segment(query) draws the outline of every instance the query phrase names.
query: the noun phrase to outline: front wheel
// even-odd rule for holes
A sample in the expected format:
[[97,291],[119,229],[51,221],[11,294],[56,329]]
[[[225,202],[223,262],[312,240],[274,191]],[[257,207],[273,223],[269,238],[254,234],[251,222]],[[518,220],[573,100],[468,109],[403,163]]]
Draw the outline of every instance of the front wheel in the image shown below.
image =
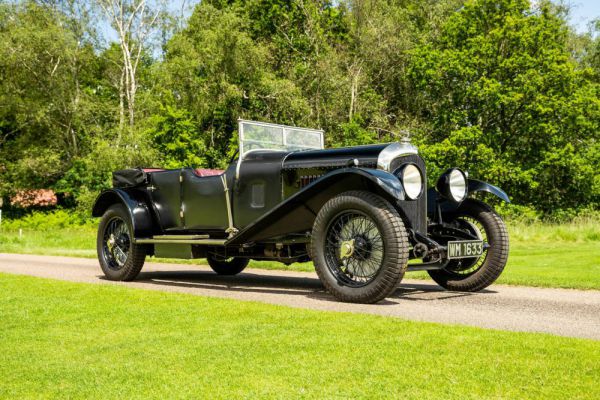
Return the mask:
[[494,283],[503,271],[508,259],[509,241],[507,230],[503,221],[497,213],[480,201],[470,199],[463,202],[449,222],[453,224],[458,228],[476,236],[490,245],[479,258],[468,258],[450,261],[444,269],[428,271],[432,279],[441,286],[449,290],[471,292],[480,291]]
[[110,207],[104,214],[99,225],[97,239],[97,253],[101,268],[107,279],[117,281],[130,281],[136,278],[144,265],[146,254],[146,247],[142,245],[136,245],[133,241],[133,231],[128,213],[124,206],[119,203]]
[[374,303],[383,299],[395,290],[403,277],[407,267],[409,242],[403,221],[396,210],[383,198],[370,192],[358,191],[349,191],[341,194],[328,201],[320,210],[313,225],[311,247],[311,252],[317,274],[328,291],[341,301],[359,303]]

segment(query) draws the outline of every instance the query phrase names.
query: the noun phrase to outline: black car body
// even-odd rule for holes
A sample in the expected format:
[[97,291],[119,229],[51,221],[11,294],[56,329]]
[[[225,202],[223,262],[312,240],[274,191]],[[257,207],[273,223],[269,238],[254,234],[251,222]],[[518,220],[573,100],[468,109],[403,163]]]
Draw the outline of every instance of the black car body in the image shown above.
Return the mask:
[[[479,273],[495,252],[506,253],[509,246],[502,221],[488,228],[483,220],[478,227],[469,218],[477,221],[481,213],[497,218],[491,207],[466,197],[475,191],[487,191],[508,202],[508,196],[496,186],[466,178],[466,174],[457,169],[450,169],[438,181],[436,187],[428,190],[425,164],[416,147],[406,141],[393,143],[324,150],[322,131],[240,120],[240,154],[225,171],[184,168],[171,170],[155,169],[133,169],[114,172],[113,188],[100,194],[91,212],[95,216],[104,216],[98,235],[98,255],[104,271],[110,279],[133,279],[139,270],[134,258],[144,258],[139,254],[178,258],[206,258],[217,273],[230,274],[240,272],[250,259],[280,261],[286,264],[313,260],[326,287],[342,300],[365,302],[377,301],[389,294],[398,283],[407,268],[430,270],[434,279],[449,289],[478,290],[490,284],[489,280],[464,287],[451,282],[463,283]],[[335,207],[335,198],[349,206],[340,210],[353,210],[351,214],[339,216],[336,247],[330,243],[335,232],[315,243],[320,233],[334,229],[332,216],[319,227],[315,225],[325,206]],[[397,280],[383,288],[375,282],[388,263],[392,270],[387,280]],[[462,274],[457,271],[465,266],[486,257],[477,270]],[[492,235],[507,239],[495,249],[488,238]],[[414,258],[422,259],[420,263],[391,268],[392,263],[403,264]],[[506,254],[495,261],[500,272],[506,262]],[[399,258],[389,259],[391,249],[406,255]],[[390,237],[385,236],[386,229],[394,231]],[[449,271],[448,265],[462,265]],[[337,294],[336,284],[344,288]],[[377,214],[384,210],[388,217]]]

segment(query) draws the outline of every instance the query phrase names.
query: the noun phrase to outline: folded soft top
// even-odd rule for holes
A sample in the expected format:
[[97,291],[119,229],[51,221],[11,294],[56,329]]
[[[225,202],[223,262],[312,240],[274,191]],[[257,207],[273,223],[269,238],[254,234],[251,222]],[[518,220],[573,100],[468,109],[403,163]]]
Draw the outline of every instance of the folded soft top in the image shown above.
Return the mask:
[[147,174],[151,172],[158,171],[158,169],[149,169],[135,168],[126,169],[120,170],[113,172],[113,188],[119,188],[134,187],[146,184],[147,182]]

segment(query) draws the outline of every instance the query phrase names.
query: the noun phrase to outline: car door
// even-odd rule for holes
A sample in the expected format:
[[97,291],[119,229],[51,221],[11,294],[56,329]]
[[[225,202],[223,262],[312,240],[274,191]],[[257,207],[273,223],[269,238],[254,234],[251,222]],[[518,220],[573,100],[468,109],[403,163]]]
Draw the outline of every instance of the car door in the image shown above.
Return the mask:
[[[182,200],[183,222],[185,229],[199,231],[225,231],[228,226],[228,217],[224,186],[222,179],[222,175],[200,176],[197,171],[191,168],[182,169]],[[233,170],[229,169],[223,176],[228,176]],[[228,181],[232,181],[232,177],[228,177]]]
[[287,153],[278,151],[259,151],[247,153],[240,165],[234,191],[233,203],[235,228],[242,229],[254,222],[281,203],[283,195],[281,177],[281,170],[282,160]]
[[182,225],[181,210],[181,193],[180,180],[181,170],[169,170],[153,172],[150,175],[150,184],[148,188],[152,199],[152,203],[159,220],[162,229],[165,231],[181,229]]

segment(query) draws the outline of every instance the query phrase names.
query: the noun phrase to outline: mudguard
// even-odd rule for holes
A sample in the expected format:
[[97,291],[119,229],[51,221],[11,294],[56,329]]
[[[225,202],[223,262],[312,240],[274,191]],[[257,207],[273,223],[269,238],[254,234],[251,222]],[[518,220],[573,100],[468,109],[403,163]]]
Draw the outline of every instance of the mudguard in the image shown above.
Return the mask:
[[468,179],[468,192],[470,193],[478,191],[484,191],[493,194],[498,197],[505,202],[510,203],[510,200],[508,196],[504,191],[497,187],[486,182],[481,181],[473,179]]
[[[366,179],[375,184],[383,191],[389,195],[394,200],[405,200],[405,194],[404,189],[399,179],[394,175],[383,170],[358,168],[354,167],[355,168],[346,168],[338,170],[324,176],[321,185],[326,186],[329,180],[335,180],[340,179],[338,175],[347,174],[355,174],[361,176]],[[318,181],[314,182],[315,183],[320,182]]]
[[104,190],[97,198],[92,209],[92,217],[101,217],[109,207],[115,204],[123,204],[128,211],[133,228],[135,238],[152,236],[154,232],[154,220],[145,200],[143,194],[138,191],[118,189]]
[[[435,213],[437,204],[439,203],[443,213],[455,211],[459,207],[461,203],[456,203],[446,200],[439,194],[435,188],[430,188],[428,191],[428,198],[427,211],[429,216],[432,217]],[[501,189],[486,182],[473,179],[468,179],[468,197],[472,192],[482,191],[490,193],[496,196],[505,202],[510,203],[510,200],[507,194]]]
[[354,167],[335,170],[325,175],[308,185],[302,190],[291,196],[257,220],[243,229],[226,243],[229,245],[237,245],[268,238],[293,232],[310,231],[317,214],[322,206],[330,199],[338,194],[351,190],[368,190],[379,194],[393,204],[405,199],[404,189],[399,179],[387,171]]

